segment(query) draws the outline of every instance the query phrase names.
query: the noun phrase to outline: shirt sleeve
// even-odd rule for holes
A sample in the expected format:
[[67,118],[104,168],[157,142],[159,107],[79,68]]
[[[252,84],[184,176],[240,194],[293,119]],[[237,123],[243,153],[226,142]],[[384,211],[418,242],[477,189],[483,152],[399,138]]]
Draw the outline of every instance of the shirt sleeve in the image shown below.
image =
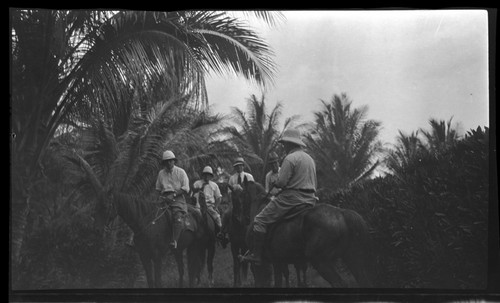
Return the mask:
[[253,175],[249,174],[250,173],[245,173],[246,177],[247,177],[247,181],[251,181],[254,182],[254,180]]
[[156,184],[155,186],[156,190],[161,192],[163,188],[162,189],[161,178],[161,171],[160,171],[157,176]]
[[293,171],[293,165],[291,161],[287,158],[285,158],[279,171],[277,181],[275,182],[275,186],[279,188],[284,188],[288,183],[292,175]]
[[181,172],[181,189],[182,189],[187,193],[189,193],[190,188],[189,185],[189,180],[187,175],[185,171],[183,169]]
[[235,178],[232,176],[229,177],[228,186],[229,184],[232,188],[236,182],[235,183]]
[[219,188],[217,184],[214,183],[215,187],[214,185],[214,196],[217,200],[217,198],[221,198],[222,196]]

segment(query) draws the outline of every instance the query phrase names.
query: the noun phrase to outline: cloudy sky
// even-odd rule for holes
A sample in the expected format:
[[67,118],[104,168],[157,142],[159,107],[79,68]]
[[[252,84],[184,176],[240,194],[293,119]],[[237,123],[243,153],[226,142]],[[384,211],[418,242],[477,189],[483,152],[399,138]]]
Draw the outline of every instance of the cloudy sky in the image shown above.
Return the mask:
[[[321,100],[329,101],[334,94],[346,93],[356,108],[365,105],[369,108],[367,118],[383,122],[380,138],[384,143],[394,143],[398,130],[409,133],[420,128],[428,128],[428,119],[448,120],[453,116],[454,125],[463,133],[471,128],[489,125],[488,60],[488,18],[486,10],[439,10],[333,11],[284,11],[285,20],[273,28],[254,19],[253,26],[269,44],[275,53],[274,59],[278,66],[274,85],[264,93],[270,109],[279,101],[284,105],[283,118],[300,114],[302,122],[313,121],[313,112],[321,108]],[[214,112],[229,113],[231,106],[246,110],[246,100],[252,93],[260,98],[262,90],[249,82],[234,76],[217,77],[213,76],[208,79],[208,96]]]

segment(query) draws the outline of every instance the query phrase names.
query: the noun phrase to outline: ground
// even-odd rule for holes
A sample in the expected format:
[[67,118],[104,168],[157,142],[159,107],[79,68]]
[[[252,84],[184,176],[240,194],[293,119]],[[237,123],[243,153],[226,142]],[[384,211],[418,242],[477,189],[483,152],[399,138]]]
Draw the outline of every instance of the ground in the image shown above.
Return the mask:
[[[233,283],[233,267],[230,246],[224,249],[217,244],[214,260],[214,271],[213,275],[215,288],[231,288]],[[178,273],[176,264],[172,254],[168,253],[164,261],[164,267],[162,279],[166,288],[175,288],[178,284]],[[307,271],[307,281],[310,288],[323,288],[331,286],[310,266]],[[341,263],[337,263],[337,268],[345,283],[350,287],[355,285],[353,278]],[[142,274],[138,276],[134,284],[134,288],[147,288],[146,277],[141,269]],[[290,287],[296,287],[296,276],[294,267],[290,264]],[[196,287],[208,288],[207,270],[206,265],[202,275],[202,282]],[[242,287],[253,287],[253,276],[249,270],[248,280],[244,281]],[[187,267],[187,260],[185,263],[184,286],[188,284]],[[346,287],[339,284],[335,287]],[[139,263],[137,266],[141,266]]]

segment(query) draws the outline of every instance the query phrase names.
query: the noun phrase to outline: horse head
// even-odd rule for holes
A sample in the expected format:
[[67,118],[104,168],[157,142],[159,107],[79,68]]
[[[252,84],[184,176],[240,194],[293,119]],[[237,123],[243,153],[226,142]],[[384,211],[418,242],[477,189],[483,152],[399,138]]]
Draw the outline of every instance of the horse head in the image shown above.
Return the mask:
[[250,219],[253,219],[267,204],[270,200],[264,188],[259,182],[249,181],[244,183],[242,194],[244,203],[247,207],[247,214]]

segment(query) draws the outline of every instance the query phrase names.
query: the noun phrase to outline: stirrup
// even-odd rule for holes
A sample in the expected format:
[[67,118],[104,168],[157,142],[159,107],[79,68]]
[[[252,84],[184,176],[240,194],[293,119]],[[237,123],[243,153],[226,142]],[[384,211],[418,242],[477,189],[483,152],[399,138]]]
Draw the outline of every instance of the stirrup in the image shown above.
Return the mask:
[[178,248],[177,247],[177,241],[173,240],[173,241],[169,243],[169,246],[174,249]]
[[240,262],[251,262],[257,264],[257,265],[261,263],[262,261],[262,259],[257,257],[254,253],[252,253],[249,251],[247,251],[242,257],[240,254],[239,258]]

